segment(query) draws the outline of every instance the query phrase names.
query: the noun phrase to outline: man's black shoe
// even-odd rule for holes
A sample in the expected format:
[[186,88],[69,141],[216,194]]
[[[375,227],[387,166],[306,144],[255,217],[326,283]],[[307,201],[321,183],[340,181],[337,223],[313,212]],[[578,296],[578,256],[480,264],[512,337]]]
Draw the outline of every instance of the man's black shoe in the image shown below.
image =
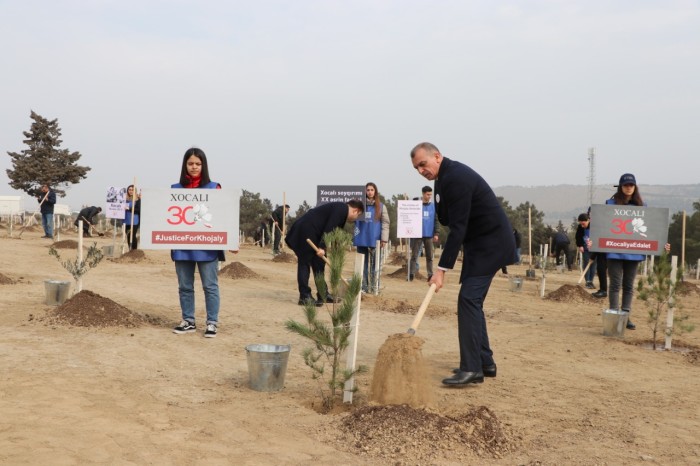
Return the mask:
[[607,292],[605,291],[600,290],[592,294],[592,296],[598,298],[603,298],[607,297]]
[[[482,370],[484,377],[496,377],[497,375],[497,366],[494,364],[490,366],[482,366]],[[460,368],[455,368],[451,371],[455,374],[459,373],[461,371]]]
[[413,281],[414,279],[414,274],[410,274],[409,277],[409,281]]
[[471,372],[459,371],[458,373],[451,377],[443,379],[442,383],[446,385],[453,386],[463,386],[474,383],[483,383],[484,379],[484,375],[483,372]]
[[314,299],[310,297],[305,297],[307,298],[300,298],[297,304],[301,306],[306,305],[307,301],[309,303],[314,303],[315,305],[315,301]]
[[629,319],[626,325],[626,329],[630,330],[634,330],[636,329],[636,325],[632,323]]

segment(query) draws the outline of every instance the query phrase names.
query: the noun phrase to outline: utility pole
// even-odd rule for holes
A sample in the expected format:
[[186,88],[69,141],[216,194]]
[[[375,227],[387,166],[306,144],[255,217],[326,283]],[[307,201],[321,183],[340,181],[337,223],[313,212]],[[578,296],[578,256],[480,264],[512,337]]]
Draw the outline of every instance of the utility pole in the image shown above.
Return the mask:
[[595,148],[589,148],[588,153],[589,170],[588,179],[588,205],[589,207],[593,205],[593,201],[595,190]]

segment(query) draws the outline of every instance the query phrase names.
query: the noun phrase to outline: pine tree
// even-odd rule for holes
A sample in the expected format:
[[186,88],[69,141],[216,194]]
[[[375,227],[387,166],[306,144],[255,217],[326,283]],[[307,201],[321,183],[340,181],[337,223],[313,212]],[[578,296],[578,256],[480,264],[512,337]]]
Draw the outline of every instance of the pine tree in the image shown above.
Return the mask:
[[31,110],[30,116],[33,121],[30,131],[22,132],[26,139],[22,142],[29,147],[21,152],[7,152],[12,159],[13,169],[6,170],[12,188],[23,191],[33,197],[39,197],[42,184],[47,184],[60,196],[65,196],[65,189],[71,184],[78,184],[81,179],[85,179],[90,167],[78,166],[77,162],[82,155],[78,152],[71,152],[67,149],[61,149],[61,132],[56,119],[50,121]]

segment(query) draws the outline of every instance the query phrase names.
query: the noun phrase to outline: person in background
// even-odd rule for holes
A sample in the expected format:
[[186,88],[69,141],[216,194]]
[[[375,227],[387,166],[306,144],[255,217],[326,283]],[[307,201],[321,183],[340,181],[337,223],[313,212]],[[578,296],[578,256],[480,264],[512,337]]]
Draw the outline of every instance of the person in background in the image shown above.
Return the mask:
[[41,237],[53,239],[53,221],[54,207],[56,203],[56,193],[45,183],[41,188],[41,194],[37,200],[40,204],[40,210],[42,221],[42,225],[44,232],[44,236]]
[[561,265],[561,253],[564,253],[567,268],[570,272],[572,269],[572,261],[570,249],[570,240],[566,232],[562,231],[557,231],[554,237],[553,244],[554,254],[556,261],[556,266]]
[[[219,323],[220,296],[218,282],[218,261],[225,261],[225,255],[223,250],[171,250],[171,259],[175,262],[182,321],[172,331],[177,334],[191,333],[196,331],[195,308],[194,271],[198,269],[204,292],[206,313],[206,329],[203,337],[214,338],[217,334]],[[182,161],[180,179],[178,183],[171,185],[171,188],[200,189],[221,189],[221,184],[211,181],[206,156],[201,149],[192,147],[186,151]]]
[[411,266],[409,274],[409,280],[413,280],[415,274],[418,269],[418,259],[422,248],[426,261],[426,271],[428,280],[432,279],[433,271],[434,243],[439,240],[438,233],[438,224],[436,221],[435,207],[432,200],[433,189],[429,185],[422,188],[422,238],[415,238],[411,240]]
[[378,189],[375,183],[370,182],[365,185],[366,190],[364,216],[355,223],[353,241],[353,245],[357,247],[357,252],[364,255],[364,268],[362,284],[362,290],[366,293],[374,290],[376,280],[375,273],[375,262],[376,242],[380,240],[380,247],[384,247],[389,238],[390,221],[388,212],[384,205],[380,202],[379,197]]
[[591,289],[595,288],[593,281],[596,271],[596,265],[595,260],[588,248],[587,241],[590,236],[590,221],[589,214],[585,213],[581,213],[578,217],[578,226],[575,235],[575,242],[579,252],[582,254],[582,265],[584,269],[588,266],[588,269],[585,273],[585,287]]
[[80,211],[74,223],[75,227],[79,225],[79,221],[83,222],[82,229],[83,227],[83,237],[91,237],[90,230],[91,225],[96,225],[97,217],[102,210],[101,207],[91,206],[90,207],[86,207],[81,210]]
[[271,213],[270,218],[270,230],[274,236],[273,253],[274,255],[278,255],[280,252],[279,247],[281,238],[284,234],[282,227],[284,223],[284,219],[290,210],[290,206],[285,204],[284,206],[279,206]]
[[[297,278],[299,294],[298,305],[304,305],[310,301],[314,301],[316,306],[323,306],[324,302],[317,289],[317,300],[313,300],[309,284],[310,268],[316,277],[319,273],[323,276],[325,268],[325,262],[323,258],[325,254],[325,245],[323,241],[323,235],[337,228],[343,228],[348,221],[356,221],[364,211],[364,206],[361,201],[354,199],[347,202],[330,202],[311,209],[305,213],[295,221],[285,237],[285,243],[297,254]],[[319,250],[317,253],[306,240],[310,239]],[[327,302],[333,302],[333,296],[327,295]]]
[[434,182],[436,214],[440,223],[450,228],[437,268],[428,284],[434,285],[437,293],[443,286],[446,273],[453,268],[462,249],[463,257],[457,308],[460,366],[453,370],[454,375],[443,380],[443,384],[450,386],[463,386],[474,383],[482,383],[485,377],[495,377],[497,369],[489,342],[483,305],[495,273],[502,267],[515,262],[515,244],[511,224],[493,191],[484,179],[470,167],[442,156],[437,147],[429,142],[424,142],[415,146],[410,153],[411,163],[421,176]]
[[515,264],[520,266],[521,262],[521,248],[522,238],[520,233],[514,228],[513,229],[514,238],[515,244],[516,261]]
[[[126,240],[130,245],[130,250],[136,250],[138,245],[137,234],[139,229],[141,200],[139,195],[134,193],[134,185],[129,185],[127,189],[125,208],[125,218],[124,223],[126,228],[125,230]],[[133,230],[133,237],[132,234],[132,228]]]
[[[639,263],[645,259],[645,255],[629,253],[606,253],[607,271],[609,279],[608,289],[609,309],[626,311],[631,314],[635,280]],[[620,178],[616,193],[605,203],[609,205],[629,205],[642,206],[646,205],[643,201],[634,175],[630,173],[625,173]],[[635,330],[636,325],[628,318],[626,329]],[[670,244],[666,243],[665,247],[666,251],[670,251]],[[589,246],[592,244],[589,238]]]

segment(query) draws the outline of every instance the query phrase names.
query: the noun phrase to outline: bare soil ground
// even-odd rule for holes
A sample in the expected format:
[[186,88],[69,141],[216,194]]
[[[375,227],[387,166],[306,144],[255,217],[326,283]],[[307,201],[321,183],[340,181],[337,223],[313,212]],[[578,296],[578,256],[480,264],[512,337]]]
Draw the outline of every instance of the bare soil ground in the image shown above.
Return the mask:
[[[370,403],[368,397],[378,351],[391,335],[405,333],[427,290],[426,280],[402,281],[400,264],[386,265],[383,273],[397,278],[382,281],[381,295],[362,298],[357,362],[369,366],[369,372],[358,376],[354,403],[320,415],[318,388],[300,354],[309,343],[284,329],[285,320],[304,318],[297,301],[295,261],[274,260],[270,250],[245,245],[238,255],[227,254],[220,282],[222,300],[219,334],[216,339],[203,339],[203,328],[194,334],[176,335],[170,331],[180,319],[176,276],[168,251],[132,251],[129,257],[105,260],[83,278],[83,290],[60,306],[46,306],[44,280],[73,280],[47,250],[52,241],[40,238],[41,232],[27,229],[18,240],[0,228],[0,302],[4,326],[0,342],[0,464],[347,464],[428,465],[466,464],[555,465],[700,464],[700,330],[674,337],[674,351],[652,351],[644,303],[635,301],[632,315],[638,330],[626,332],[624,338],[603,337],[601,314],[607,301],[590,298],[590,290],[577,286],[578,272],[548,273],[543,291],[540,278],[524,280],[520,291],[512,291],[510,277],[525,275],[526,266],[508,266],[509,276],[496,275],[484,308],[499,375],[477,385],[455,389],[444,388],[440,382],[458,363],[455,305],[458,288],[458,271],[449,273],[446,287],[435,295],[418,330],[434,400],[424,408]],[[253,343],[292,344],[283,391],[259,392],[249,389],[245,346]],[[694,280],[685,281],[679,301],[692,322],[700,324],[700,290]],[[198,324],[204,324],[203,293],[196,290]],[[84,244],[112,245],[111,238],[99,237]],[[77,244],[77,235],[64,232],[62,239]]]

